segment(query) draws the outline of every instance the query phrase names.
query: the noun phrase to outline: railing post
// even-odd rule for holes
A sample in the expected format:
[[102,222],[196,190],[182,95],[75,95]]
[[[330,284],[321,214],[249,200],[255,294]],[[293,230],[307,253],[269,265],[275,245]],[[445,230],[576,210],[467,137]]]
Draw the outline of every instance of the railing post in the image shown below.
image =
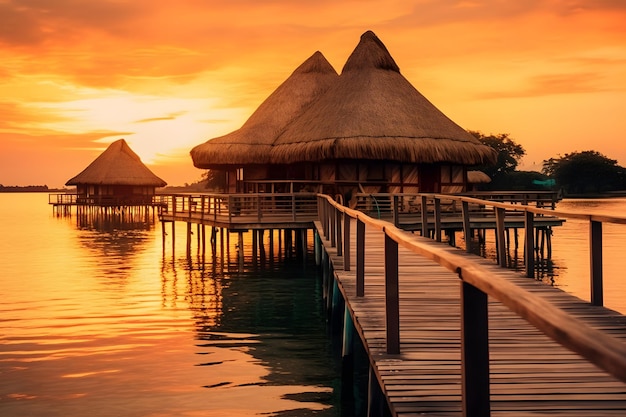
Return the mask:
[[365,238],[365,223],[357,218],[357,224],[356,245],[357,249],[356,272],[356,287],[357,297],[364,297],[364,280]]
[[176,211],[176,204],[177,204],[176,200],[176,196],[172,196],[172,214],[175,215]]
[[466,247],[466,252],[471,254],[472,250],[472,241],[471,236],[472,232],[470,224],[469,203],[466,201],[462,201],[462,205],[463,227],[464,232]]
[[467,417],[476,416],[490,416],[489,357],[488,326],[488,299],[487,294],[462,280],[461,287],[461,310],[462,314],[461,323],[462,376],[462,390],[463,416]]
[[343,253],[344,259],[344,271],[350,271],[351,253],[351,249],[350,244],[351,246],[350,229],[351,217],[345,212],[343,213],[344,235],[344,249]]
[[435,228],[435,237],[436,241],[441,242],[442,238],[441,215],[441,199],[436,197],[434,199]]
[[495,207],[496,221],[496,233],[497,235],[496,240],[498,256],[498,260],[500,267],[507,267],[506,253],[507,254],[505,238],[505,208]]
[[335,214],[336,214],[335,218],[336,230],[337,256],[342,256],[343,252],[342,235],[342,213],[339,209],[335,209]]
[[386,345],[388,354],[396,354],[400,353],[399,305],[399,293],[398,270],[398,243],[385,233],[385,288],[386,310]]
[[422,236],[427,237],[429,237],[428,221],[427,202],[427,197],[423,195],[421,197],[421,232]]
[[392,210],[393,222],[394,226],[398,227],[399,225],[399,196],[394,194],[392,200],[392,206],[393,204]]
[[232,218],[233,202],[233,198],[230,194],[228,197],[228,220],[230,225],[232,222]]
[[335,210],[336,210],[333,206],[329,204],[329,208],[330,212],[329,214],[330,228],[330,239],[331,247],[336,247],[336,219]]
[[330,235],[330,221],[328,212],[330,209],[330,204],[328,201],[324,200],[324,206],[322,210],[323,210],[324,220],[323,224],[324,234],[324,239],[328,239]]
[[602,239],[602,222],[590,220],[590,241],[589,245],[590,249],[590,265],[591,281],[590,285],[591,291],[591,305],[602,306],[603,304],[603,269],[602,260],[603,256]]
[[525,209],[525,271],[526,277],[530,278],[534,278],[535,274],[534,273],[535,266],[534,265],[534,213],[533,213]]

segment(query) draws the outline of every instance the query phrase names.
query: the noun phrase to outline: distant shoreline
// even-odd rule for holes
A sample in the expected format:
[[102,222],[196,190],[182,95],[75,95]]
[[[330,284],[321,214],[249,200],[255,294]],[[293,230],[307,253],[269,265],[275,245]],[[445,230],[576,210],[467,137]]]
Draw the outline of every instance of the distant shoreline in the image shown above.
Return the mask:
[[37,185],[38,186],[0,186],[0,193],[24,192],[63,192],[72,191],[69,189],[65,189],[49,188],[45,185],[41,186]]

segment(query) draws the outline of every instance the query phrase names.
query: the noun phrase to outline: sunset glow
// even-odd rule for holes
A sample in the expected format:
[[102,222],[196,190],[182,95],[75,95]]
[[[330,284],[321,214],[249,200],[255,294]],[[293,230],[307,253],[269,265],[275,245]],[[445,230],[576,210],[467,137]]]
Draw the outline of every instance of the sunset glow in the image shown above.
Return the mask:
[[203,171],[193,167],[188,151],[197,144],[239,128],[256,107],[311,54],[319,49],[339,72],[364,31],[372,29],[385,44],[404,75],[422,94],[462,127],[487,133],[507,133],[528,151],[520,168],[540,170],[542,160],[575,151],[596,150],[626,166],[626,116],[626,2],[619,0],[551,0],[535,2],[452,0],[303,2],[184,0],[169,3],[144,0],[100,0],[88,3],[71,0],[0,0],[0,184],[61,186],[84,168],[112,142],[123,137],[149,167],[172,186],[197,181]]

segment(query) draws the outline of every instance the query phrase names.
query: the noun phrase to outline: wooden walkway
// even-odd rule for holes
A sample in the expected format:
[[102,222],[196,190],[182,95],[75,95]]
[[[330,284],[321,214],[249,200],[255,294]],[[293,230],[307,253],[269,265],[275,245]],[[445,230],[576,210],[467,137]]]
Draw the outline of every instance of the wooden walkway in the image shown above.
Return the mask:
[[[365,296],[356,297],[356,256],[352,256],[350,271],[344,271],[343,258],[324,236],[321,224],[316,221],[316,226],[353,323],[370,356],[370,366],[384,393],[393,416],[411,417],[420,415],[445,416],[462,416],[461,312],[459,276],[431,260],[399,246],[398,258],[400,310],[400,354],[388,354],[386,348],[385,276],[384,233],[368,226],[365,236]],[[626,384],[596,367],[583,358],[553,341],[499,302],[489,298],[489,356],[491,415],[498,416],[591,416],[626,416]],[[524,277],[519,273],[501,268],[487,260],[468,254],[444,244],[414,236],[441,250],[467,257],[489,269],[494,276],[499,276],[537,295],[591,326],[626,342],[626,317],[611,310],[591,305],[558,289]],[[351,242],[356,242],[354,218],[351,222]]]

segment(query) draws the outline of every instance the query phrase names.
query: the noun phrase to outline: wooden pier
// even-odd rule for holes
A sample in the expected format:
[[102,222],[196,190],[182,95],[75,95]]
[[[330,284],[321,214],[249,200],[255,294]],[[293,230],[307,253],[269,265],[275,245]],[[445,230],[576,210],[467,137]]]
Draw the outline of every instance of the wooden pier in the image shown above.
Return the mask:
[[[188,254],[191,240],[191,224],[197,224],[198,248],[204,248],[205,225],[227,233],[239,233],[253,231],[253,254],[262,249],[262,230],[284,230],[286,243],[293,230],[300,230],[302,244],[309,229],[316,230],[316,258],[324,269],[325,298],[332,323],[340,323],[343,361],[349,364],[358,342],[366,349],[369,365],[368,416],[463,416],[626,415],[626,317],[602,306],[602,223],[625,223],[623,219],[560,212],[542,207],[481,200],[472,197],[428,194],[410,197],[419,204],[407,211],[402,209],[402,196],[392,196],[387,210],[377,201],[376,218],[340,205],[327,196],[313,193],[261,194],[227,194],[177,195],[164,196],[160,216],[165,234],[167,222],[186,221]],[[561,224],[564,217],[590,220],[591,304],[533,279],[537,252],[536,236],[543,229]],[[507,254],[505,235],[507,228],[524,228],[524,273],[505,269]],[[480,228],[494,230],[497,249],[497,262],[472,255],[472,239],[464,239]],[[451,246],[442,236],[447,228],[461,230],[466,250]],[[413,218],[417,227],[403,228],[408,218]]]
[[344,355],[349,358],[356,333],[370,355],[370,387],[380,387],[382,398],[376,398],[376,389],[371,389],[369,415],[417,416],[556,415],[625,415],[626,404],[626,317],[611,310],[592,305],[559,290],[500,267],[489,261],[404,231],[388,223],[374,219],[326,200],[322,205],[321,221],[316,223],[325,274],[326,294],[329,310],[343,318]]

